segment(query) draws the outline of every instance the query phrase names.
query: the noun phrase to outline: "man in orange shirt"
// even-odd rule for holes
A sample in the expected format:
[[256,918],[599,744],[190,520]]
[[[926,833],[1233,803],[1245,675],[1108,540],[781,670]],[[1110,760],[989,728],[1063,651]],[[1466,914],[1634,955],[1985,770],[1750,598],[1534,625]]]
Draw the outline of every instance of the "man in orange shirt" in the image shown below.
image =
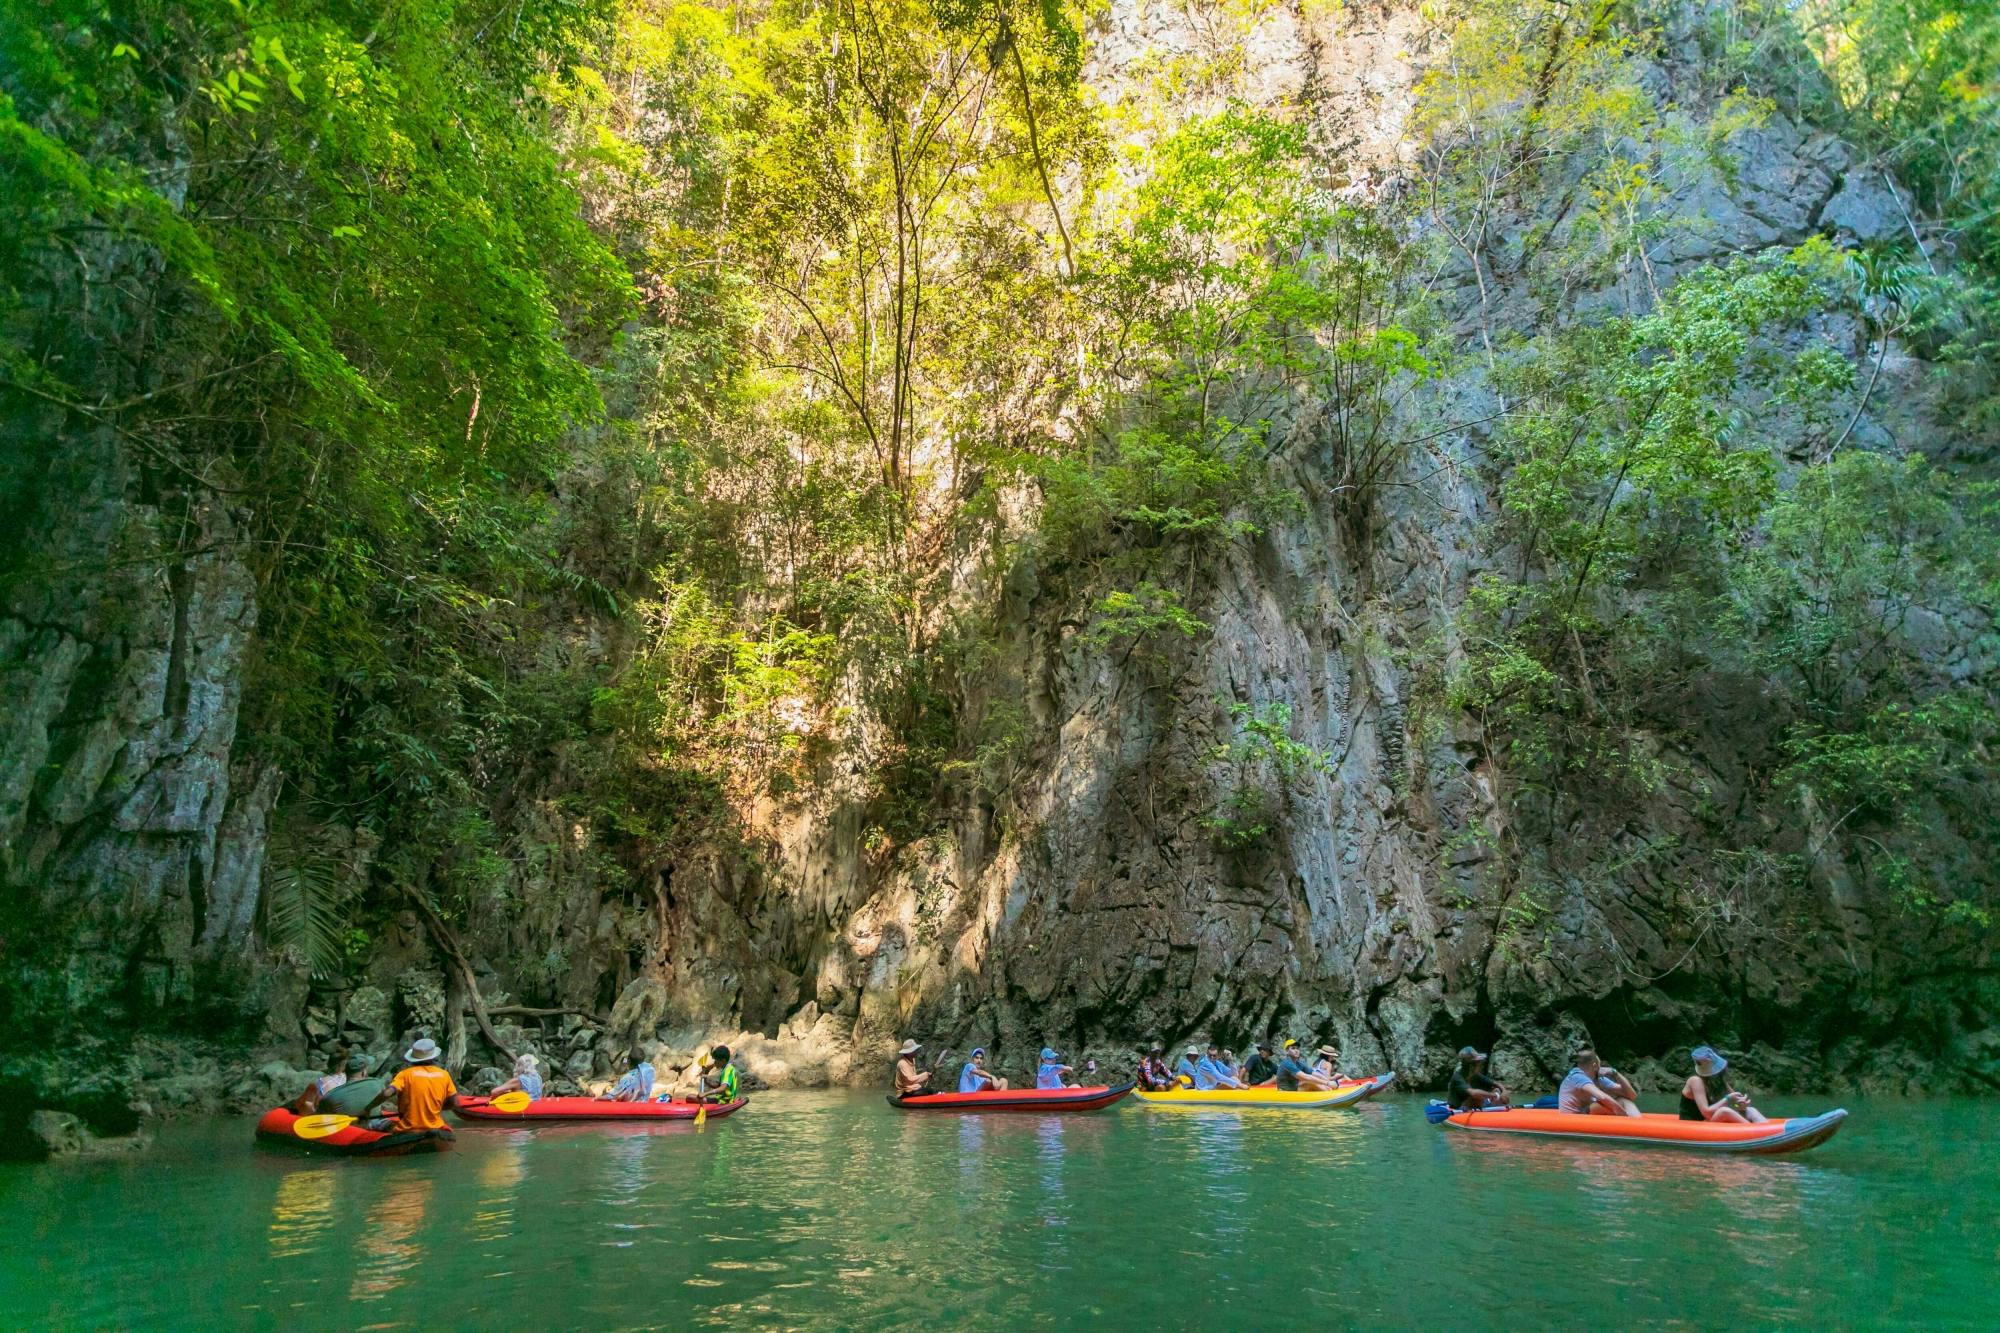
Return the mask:
[[405,1130],[446,1129],[441,1110],[456,1102],[458,1090],[450,1074],[438,1065],[439,1049],[433,1039],[421,1038],[406,1053],[407,1064],[376,1100],[385,1100],[393,1091],[398,1105],[397,1128]]

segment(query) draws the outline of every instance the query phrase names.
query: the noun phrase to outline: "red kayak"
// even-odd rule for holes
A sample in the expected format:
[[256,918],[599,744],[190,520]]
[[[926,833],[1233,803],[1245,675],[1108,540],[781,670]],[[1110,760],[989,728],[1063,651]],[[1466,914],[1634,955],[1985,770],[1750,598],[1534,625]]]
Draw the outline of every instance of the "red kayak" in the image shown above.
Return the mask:
[[[701,1103],[680,1100],[661,1102],[612,1101],[583,1097],[545,1097],[533,1101],[520,1111],[503,1111],[492,1106],[486,1097],[461,1096],[452,1110],[459,1118],[476,1121],[513,1123],[551,1121],[579,1122],[598,1121],[684,1121],[694,1119],[701,1108]],[[708,1105],[707,1119],[713,1119],[733,1113],[747,1105],[747,1100],[740,1097],[730,1102]]]
[[1101,1086],[1057,1089],[1030,1088],[966,1093],[937,1093],[908,1097],[892,1094],[887,1098],[891,1106],[912,1111],[1007,1112],[1082,1112],[1098,1110],[1111,1106],[1129,1094],[1135,1085],[1128,1083],[1115,1088]]
[[390,1156],[439,1151],[450,1146],[454,1136],[449,1129],[379,1131],[366,1128],[352,1117],[327,1114],[300,1116],[284,1106],[269,1110],[259,1121],[255,1131],[257,1142],[319,1153],[353,1156]]

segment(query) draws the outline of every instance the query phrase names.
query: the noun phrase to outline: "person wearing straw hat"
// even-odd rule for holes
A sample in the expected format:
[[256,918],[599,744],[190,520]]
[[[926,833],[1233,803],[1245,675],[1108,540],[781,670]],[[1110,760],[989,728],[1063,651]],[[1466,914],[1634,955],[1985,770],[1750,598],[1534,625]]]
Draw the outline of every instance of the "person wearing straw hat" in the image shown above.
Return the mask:
[[922,1048],[921,1043],[909,1038],[900,1046],[895,1071],[894,1084],[896,1094],[901,1097],[911,1097],[925,1095],[933,1091],[928,1085],[932,1076],[931,1071],[920,1071],[917,1067],[915,1057]]
[[393,1092],[397,1102],[396,1125],[401,1130],[447,1130],[442,1114],[443,1109],[456,1104],[458,1089],[450,1074],[439,1065],[440,1052],[434,1040],[426,1037],[418,1039],[405,1053],[406,1065],[374,1100],[378,1103]]
[[1312,1072],[1325,1081],[1329,1087],[1339,1086],[1339,1078],[1337,1070],[1338,1056],[1337,1048],[1329,1043],[1318,1047]]
[[1681,1091],[1679,1119],[1735,1123],[1764,1123],[1767,1117],[1751,1106],[1748,1094],[1733,1090],[1725,1073],[1729,1062],[1712,1047],[1704,1045],[1690,1052],[1697,1072],[1686,1080]]

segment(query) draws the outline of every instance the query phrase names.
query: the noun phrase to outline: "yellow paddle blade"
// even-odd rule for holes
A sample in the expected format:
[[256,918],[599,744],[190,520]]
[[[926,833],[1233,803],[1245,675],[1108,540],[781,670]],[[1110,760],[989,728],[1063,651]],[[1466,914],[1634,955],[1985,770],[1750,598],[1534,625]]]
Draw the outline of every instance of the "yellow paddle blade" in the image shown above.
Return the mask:
[[515,1090],[500,1095],[492,1099],[488,1104],[492,1109],[507,1113],[517,1113],[526,1110],[532,1099],[525,1091]]
[[318,1114],[299,1118],[293,1125],[294,1132],[299,1138],[311,1140],[323,1138],[336,1133],[354,1123],[354,1117],[335,1114]]
[[707,1107],[705,1101],[698,1109],[694,1122],[697,1128],[701,1128],[705,1123]]

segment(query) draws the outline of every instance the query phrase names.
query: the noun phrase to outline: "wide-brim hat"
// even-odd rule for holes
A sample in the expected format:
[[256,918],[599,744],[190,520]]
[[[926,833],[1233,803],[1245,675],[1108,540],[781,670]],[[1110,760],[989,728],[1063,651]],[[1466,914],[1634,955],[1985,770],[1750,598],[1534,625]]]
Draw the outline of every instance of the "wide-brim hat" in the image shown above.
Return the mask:
[[1728,1066],[1728,1061],[1711,1047],[1703,1046],[1694,1049],[1691,1053],[1698,1074],[1705,1077],[1722,1073]]
[[1317,1050],[1317,1054],[1327,1057],[1330,1059],[1337,1057],[1337,1051],[1332,1045],[1321,1045]]
[[535,1069],[538,1065],[538,1059],[533,1053],[525,1053],[517,1057],[516,1064],[517,1068]]
[[419,1038],[405,1053],[405,1060],[412,1063],[421,1063],[435,1061],[441,1055],[435,1040],[428,1038]]
[[1481,1052],[1470,1044],[1461,1048],[1458,1053],[1458,1059],[1462,1062],[1484,1062],[1490,1057],[1485,1053]]
[[1198,1045],[1190,1043],[1185,1050],[1185,1054],[1190,1055],[1197,1055],[1201,1054],[1201,1049]]
[[1161,1043],[1157,1042],[1151,1044],[1148,1054],[1163,1054],[1165,1049]]
[[901,1057],[916,1053],[921,1048],[921,1044],[913,1039],[908,1039],[901,1046],[898,1053]]

